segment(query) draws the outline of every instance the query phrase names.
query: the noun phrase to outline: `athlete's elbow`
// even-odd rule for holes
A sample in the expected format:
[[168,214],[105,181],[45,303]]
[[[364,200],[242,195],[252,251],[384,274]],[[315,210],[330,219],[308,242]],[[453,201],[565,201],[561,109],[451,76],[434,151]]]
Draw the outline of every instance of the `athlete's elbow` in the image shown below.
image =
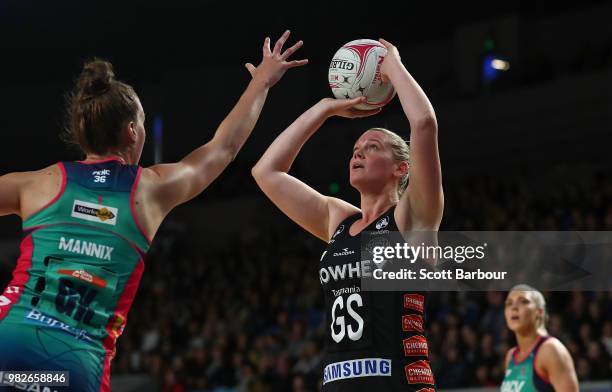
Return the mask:
[[261,184],[262,180],[266,177],[266,174],[270,172],[269,171],[261,161],[260,161],[252,167],[251,172],[253,178],[255,179],[256,183]]
[[261,170],[257,163],[256,165],[251,168],[251,174],[257,183],[258,181],[258,180],[261,176]]
[[264,192],[268,189],[274,188],[277,178],[276,174],[279,173],[269,166],[269,165],[258,162],[251,170],[252,176],[257,184]]
[[438,130],[437,120],[434,113],[428,113],[419,118],[415,123],[413,129],[418,132],[437,132]]
[[251,173],[253,177],[258,183],[263,180],[270,176],[274,171],[271,165],[261,160],[255,164],[251,170]]

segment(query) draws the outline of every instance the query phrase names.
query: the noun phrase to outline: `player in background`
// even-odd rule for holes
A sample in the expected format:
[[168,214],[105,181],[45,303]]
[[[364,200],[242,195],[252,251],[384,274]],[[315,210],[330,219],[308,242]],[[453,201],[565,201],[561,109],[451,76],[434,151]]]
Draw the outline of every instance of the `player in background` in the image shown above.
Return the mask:
[[557,339],[548,335],[545,325],[547,320],[546,303],[542,293],[527,285],[522,284],[513,287],[506,298],[505,307],[505,317],[508,328],[514,333],[517,341],[517,346],[510,349],[505,358],[505,376],[501,388],[501,392],[512,392],[516,391],[527,392],[573,392],[578,391],[578,383],[573,361],[566,347]]

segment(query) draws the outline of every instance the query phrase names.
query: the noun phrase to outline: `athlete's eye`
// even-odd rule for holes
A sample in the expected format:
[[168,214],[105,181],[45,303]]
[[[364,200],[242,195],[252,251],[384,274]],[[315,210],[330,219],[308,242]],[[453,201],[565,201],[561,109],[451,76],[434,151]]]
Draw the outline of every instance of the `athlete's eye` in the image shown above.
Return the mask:
[[375,144],[371,144],[367,147],[370,149],[374,150],[378,150],[378,146]]

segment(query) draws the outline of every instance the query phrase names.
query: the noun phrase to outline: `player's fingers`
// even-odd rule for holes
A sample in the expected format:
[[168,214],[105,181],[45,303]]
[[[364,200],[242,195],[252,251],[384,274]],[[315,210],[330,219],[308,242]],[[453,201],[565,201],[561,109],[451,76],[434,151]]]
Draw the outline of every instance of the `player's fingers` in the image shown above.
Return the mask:
[[282,48],[284,44],[288,38],[290,34],[290,30],[286,30],[280,38],[279,38],[274,47],[273,54],[278,54],[280,55]]
[[394,45],[382,38],[379,38],[379,42],[384,45],[387,49],[390,49],[394,47]]
[[253,64],[249,63],[246,63],[245,66],[246,68],[253,77],[256,68]]
[[281,58],[282,60],[286,60],[289,57],[303,45],[303,41],[300,40],[295,44],[289,48],[284,51],[286,52],[282,53]]
[[272,52],[271,53],[270,44],[270,38],[268,37],[266,37],[264,41],[263,48],[262,47],[263,55],[266,56],[270,56]]
[[360,96],[362,97],[358,97],[350,99],[339,99],[337,100],[342,107],[351,108],[356,105],[362,103],[366,101],[366,97]]
[[380,108],[375,108],[377,109],[366,110],[350,109],[353,114],[355,118],[359,118],[366,117],[374,115],[378,113],[383,109]]
[[308,64],[308,59],[304,59],[302,60],[295,60],[285,63],[287,64],[287,68],[291,68],[301,66]]

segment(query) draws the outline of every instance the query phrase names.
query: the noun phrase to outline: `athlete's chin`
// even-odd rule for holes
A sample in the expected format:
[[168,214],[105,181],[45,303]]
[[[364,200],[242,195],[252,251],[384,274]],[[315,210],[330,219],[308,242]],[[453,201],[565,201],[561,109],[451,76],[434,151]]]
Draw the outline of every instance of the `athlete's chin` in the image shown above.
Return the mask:
[[358,169],[350,172],[349,179],[351,185],[356,188],[362,187],[362,188],[372,184],[373,180],[371,176],[364,172],[363,173],[363,169]]
[[369,186],[367,186],[371,183],[361,176],[357,176],[355,177],[351,176],[349,181],[352,187],[354,188],[361,193],[362,193],[366,192],[369,188]]
[[349,179],[351,186],[361,193],[376,194],[382,193],[385,186],[379,179],[372,178],[372,176],[354,175],[356,176],[351,175]]
[[511,320],[507,322],[507,325],[510,330],[515,333],[520,333],[529,329],[529,326],[519,320]]

